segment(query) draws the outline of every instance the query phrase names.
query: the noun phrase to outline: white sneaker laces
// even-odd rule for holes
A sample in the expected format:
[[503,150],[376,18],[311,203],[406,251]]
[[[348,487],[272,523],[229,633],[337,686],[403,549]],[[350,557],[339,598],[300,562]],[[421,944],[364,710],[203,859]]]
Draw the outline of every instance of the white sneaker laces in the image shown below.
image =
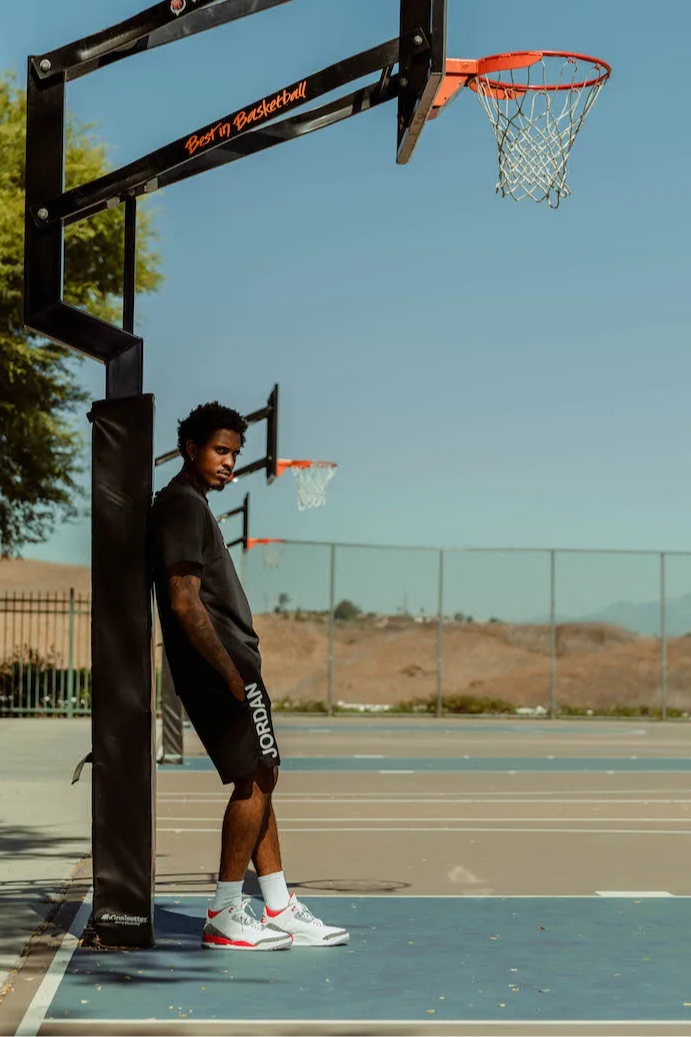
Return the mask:
[[298,900],[295,912],[295,917],[302,921],[314,924],[318,926],[322,926],[325,924],[319,919],[315,918],[307,906]]
[[237,919],[247,926],[260,930],[264,930],[262,924],[256,917],[251,906],[251,898],[242,898],[240,905],[233,913]]

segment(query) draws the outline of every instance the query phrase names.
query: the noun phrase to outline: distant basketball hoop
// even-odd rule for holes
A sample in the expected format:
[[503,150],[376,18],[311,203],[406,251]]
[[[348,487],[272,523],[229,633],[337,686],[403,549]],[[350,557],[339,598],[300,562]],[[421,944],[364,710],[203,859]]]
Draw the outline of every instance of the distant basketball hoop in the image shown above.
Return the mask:
[[285,540],[274,538],[249,538],[247,541],[247,551],[257,546],[261,546],[264,563],[267,567],[273,568],[278,567],[281,563],[283,556]]
[[324,506],[326,502],[326,490],[335,473],[337,466],[334,462],[310,460],[277,460],[277,475],[281,476],[287,468],[291,469],[295,477],[297,488],[297,502],[298,510],[304,510]]

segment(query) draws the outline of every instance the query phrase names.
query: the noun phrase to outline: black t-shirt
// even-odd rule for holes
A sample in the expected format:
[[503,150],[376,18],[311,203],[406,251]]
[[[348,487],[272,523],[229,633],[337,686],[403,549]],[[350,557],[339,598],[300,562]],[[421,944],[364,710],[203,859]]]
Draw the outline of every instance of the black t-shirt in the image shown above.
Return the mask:
[[168,569],[177,564],[186,563],[192,573],[201,578],[200,597],[212,620],[216,632],[245,682],[259,677],[261,662],[258,637],[254,629],[251,611],[221,531],[204,495],[181,473],[155,496],[151,518],[151,541],[157,601],[166,652],[177,692],[181,695],[205,685],[224,687],[223,677],[194,649],[171,608],[168,584]]

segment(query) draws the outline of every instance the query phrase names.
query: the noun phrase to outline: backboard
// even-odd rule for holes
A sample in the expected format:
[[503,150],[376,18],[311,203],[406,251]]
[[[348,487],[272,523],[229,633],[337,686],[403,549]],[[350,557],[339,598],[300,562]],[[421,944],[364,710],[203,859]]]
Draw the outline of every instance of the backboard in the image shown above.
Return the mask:
[[410,160],[424,126],[431,112],[435,98],[445,76],[446,54],[447,0],[401,0],[400,17],[400,55],[399,68],[401,91],[399,95],[397,164],[405,164]]

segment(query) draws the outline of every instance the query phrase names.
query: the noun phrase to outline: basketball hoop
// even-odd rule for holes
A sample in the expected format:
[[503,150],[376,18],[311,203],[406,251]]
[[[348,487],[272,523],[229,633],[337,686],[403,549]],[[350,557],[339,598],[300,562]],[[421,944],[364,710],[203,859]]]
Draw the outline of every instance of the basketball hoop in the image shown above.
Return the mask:
[[291,469],[295,477],[297,488],[297,502],[298,510],[304,510],[326,505],[326,490],[335,473],[337,466],[334,462],[309,460],[277,460],[277,475],[281,476],[287,468]]
[[250,550],[256,546],[262,546],[262,551],[264,563],[268,567],[278,567],[282,561],[285,542],[283,539],[269,538],[247,538],[247,550]]
[[536,202],[547,201],[551,208],[557,208],[561,199],[568,197],[571,191],[566,181],[568,159],[575,139],[611,72],[611,66],[599,59],[571,52],[533,51],[497,55],[475,61],[450,59],[447,63],[447,75],[438,95],[435,115],[466,84],[475,92],[493,127],[498,147],[499,170],[496,191],[504,197],[508,195],[519,201],[529,196]]

